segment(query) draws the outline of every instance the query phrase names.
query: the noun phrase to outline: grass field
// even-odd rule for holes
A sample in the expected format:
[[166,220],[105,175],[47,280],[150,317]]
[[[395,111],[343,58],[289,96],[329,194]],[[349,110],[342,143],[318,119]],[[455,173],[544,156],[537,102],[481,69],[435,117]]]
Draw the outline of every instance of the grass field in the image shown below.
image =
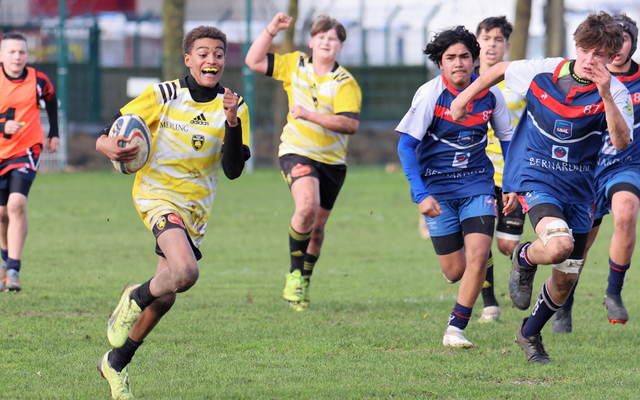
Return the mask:
[[[482,305],[478,303],[465,335],[478,347],[468,350],[445,349],[440,342],[459,287],[445,283],[430,242],[419,239],[417,208],[409,200],[409,185],[401,173],[387,174],[379,167],[352,167],[328,225],[324,248],[312,282],[310,311],[295,314],[280,297],[288,265],[287,226],[293,209],[292,200],[277,170],[259,170],[234,182],[222,178],[204,243],[200,279],[191,290],[178,296],[178,301],[139,350],[129,367],[134,394],[140,399],[454,399],[477,398],[614,399],[637,398],[640,385],[639,273],[634,266],[628,275],[623,296],[632,319],[625,326],[608,324],[602,301],[606,284],[611,218],[607,216],[581,278],[574,308],[574,334],[553,336],[548,325],[542,332],[552,365],[529,365],[513,338],[520,321],[529,314],[511,307],[508,297],[508,258],[496,255],[496,286],[503,312],[498,324],[476,324]],[[109,347],[106,337],[106,323],[125,283],[147,281],[156,270],[155,241],[137,216],[130,195],[133,178],[107,172],[52,175],[39,174],[29,199],[30,231],[23,259],[22,293],[0,293],[0,399],[108,399],[109,387],[96,370],[96,361]],[[534,296],[550,273],[550,267],[540,267],[534,287]],[[524,238],[533,238],[529,225]]]

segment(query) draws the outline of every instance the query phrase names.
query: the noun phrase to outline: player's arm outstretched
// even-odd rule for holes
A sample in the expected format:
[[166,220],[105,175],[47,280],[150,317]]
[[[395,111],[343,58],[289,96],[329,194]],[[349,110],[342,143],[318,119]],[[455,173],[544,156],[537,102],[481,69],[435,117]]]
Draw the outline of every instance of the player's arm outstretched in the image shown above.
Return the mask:
[[[496,96],[496,106],[490,118],[491,126],[493,127],[495,136],[500,142],[503,157],[506,161],[506,158],[512,136],[513,136],[514,128],[512,124],[508,107],[501,90],[496,86],[492,86],[491,89],[492,93]],[[504,206],[502,211],[504,215],[507,215],[513,211],[517,205],[517,197],[509,196],[509,194],[502,192],[502,199]]]
[[511,62],[502,61],[494,65],[481,75],[456,97],[451,104],[451,116],[454,121],[458,122],[462,122],[468,119],[467,110],[467,106],[470,101],[483,91],[495,85],[504,80],[505,73]]
[[268,70],[269,63],[267,55],[269,49],[275,36],[282,30],[289,29],[292,19],[293,18],[283,13],[277,13],[265,29],[256,39],[252,44],[246,55],[245,62],[249,68],[256,72],[266,75]]

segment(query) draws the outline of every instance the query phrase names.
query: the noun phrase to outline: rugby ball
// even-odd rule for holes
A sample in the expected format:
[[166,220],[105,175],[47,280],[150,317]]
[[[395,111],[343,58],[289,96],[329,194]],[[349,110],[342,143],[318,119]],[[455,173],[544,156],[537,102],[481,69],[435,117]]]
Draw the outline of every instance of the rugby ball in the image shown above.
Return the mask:
[[143,119],[135,114],[127,114],[118,118],[113,124],[109,132],[109,137],[113,137],[122,136],[130,140],[129,142],[121,141],[117,144],[122,148],[139,145],[139,151],[136,159],[125,163],[117,161],[111,160],[113,165],[116,170],[124,174],[130,174],[135,173],[144,167],[148,161],[151,150],[151,136],[149,128]]

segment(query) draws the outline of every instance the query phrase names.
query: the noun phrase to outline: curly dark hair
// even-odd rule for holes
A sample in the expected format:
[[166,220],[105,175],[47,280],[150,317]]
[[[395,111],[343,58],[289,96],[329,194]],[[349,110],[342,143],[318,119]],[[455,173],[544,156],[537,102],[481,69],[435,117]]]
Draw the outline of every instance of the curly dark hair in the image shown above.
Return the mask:
[[511,34],[513,30],[513,26],[506,18],[506,16],[501,16],[497,17],[491,17],[487,18],[480,22],[478,26],[476,31],[476,35],[480,35],[481,31],[485,30],[487,33],[496,28],[499,28],[506,41],[508,41]]
[[439,32],[426,47],[423,53],[433,62],[439,67],[444,53],[449,47],[458,43],[465,45],[470,52],[473,60],[475,61],[478,57],[480,52],[480,47],[474,34],[470,32],[463,26],[456,26],[456,27]]
[[183,41],[182,48],[184,54],[189,54],[193,47],[194,42],[199,39],[208,38],[222,41],[224,53],[226,54],[227,46],[227,39],[226,34],[217,28],[210,26],[200,26],[193,29],[187,33]]

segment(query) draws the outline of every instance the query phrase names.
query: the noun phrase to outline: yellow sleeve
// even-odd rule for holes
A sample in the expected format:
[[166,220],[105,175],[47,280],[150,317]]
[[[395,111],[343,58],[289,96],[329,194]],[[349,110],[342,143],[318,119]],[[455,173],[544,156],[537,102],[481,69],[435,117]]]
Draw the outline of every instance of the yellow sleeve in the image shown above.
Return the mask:
[[361,109],[362,97],[361,90],[355,79],[348,79],[343,84],[338,87],[333,106],[335,114],[347,112],[352,113],[360,113]]
[[237,115],[241,122],[242,130],[242,139],[243,145],[250,146],[250,115],[249,110],[245,102],[243,100],[241,97],[240,102],[243,103],[239,106]]
[[290,81],[292,71],[297,67],[297,62],[299,61],[301,54],[299,51],[295,51],[295,52],[283,54],[283,55],[278,54],[274,54],[274,64],[272,78],[281,81]]
[[157,120],[161,111],[161,108],[157,99],[156,94],[155,85],[149,85],[141,95],[132,100],[120,110],[123,115],[128,114],[136,114],[139,116],[150,126]]

